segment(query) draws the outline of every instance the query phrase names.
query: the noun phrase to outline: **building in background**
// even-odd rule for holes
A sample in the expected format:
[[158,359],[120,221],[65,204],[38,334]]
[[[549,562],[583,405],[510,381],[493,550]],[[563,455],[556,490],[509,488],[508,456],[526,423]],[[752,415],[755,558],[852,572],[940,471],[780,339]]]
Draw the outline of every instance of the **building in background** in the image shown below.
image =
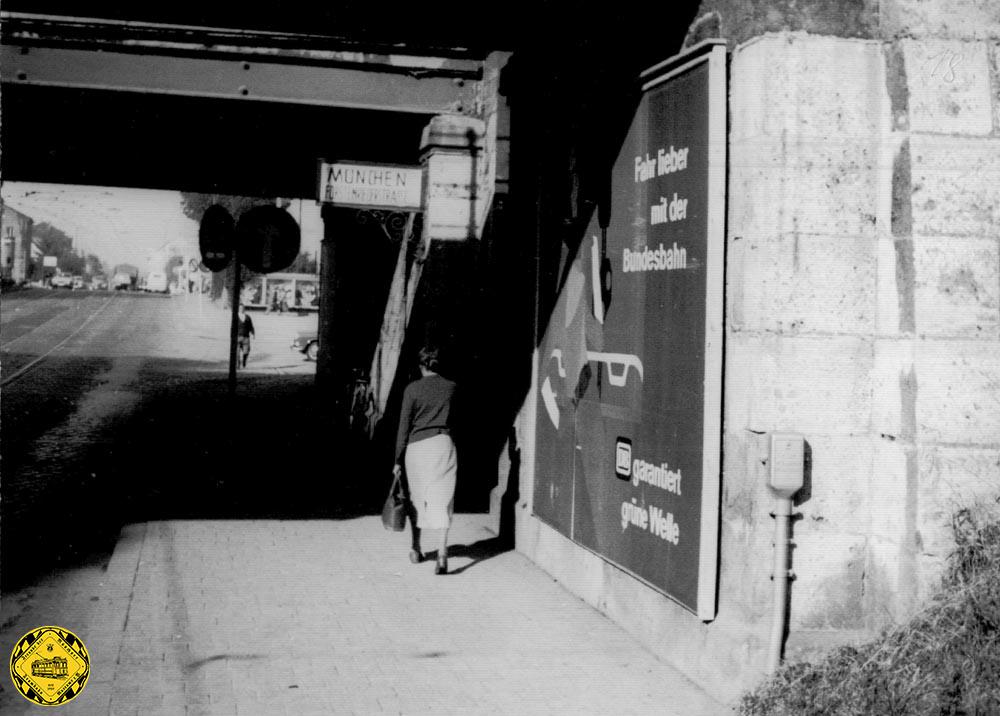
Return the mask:
[[19,284],[28,280],[31,264],[33,219],[0,202],[0,275],[5,283]]

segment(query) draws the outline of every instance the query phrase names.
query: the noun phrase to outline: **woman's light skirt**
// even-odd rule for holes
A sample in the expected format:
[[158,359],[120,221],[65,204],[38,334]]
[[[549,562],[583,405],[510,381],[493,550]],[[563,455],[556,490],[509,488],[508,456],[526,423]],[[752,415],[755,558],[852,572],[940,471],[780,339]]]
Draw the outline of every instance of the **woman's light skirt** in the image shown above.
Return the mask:
[[455,446],[450,436],[446,434],[439,434],[407,445],[405,455],[405,466],[410,495],[417,514],[417,526],[422,529],[442,529],[450,527],[456,482],[457,458]]

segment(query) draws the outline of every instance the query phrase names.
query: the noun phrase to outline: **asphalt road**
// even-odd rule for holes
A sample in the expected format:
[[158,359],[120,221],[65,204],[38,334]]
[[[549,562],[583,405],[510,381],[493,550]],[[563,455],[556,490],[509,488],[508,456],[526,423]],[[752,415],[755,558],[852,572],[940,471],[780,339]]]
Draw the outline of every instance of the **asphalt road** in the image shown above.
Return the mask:
[[[2,599],[0,603],[0,645],[7,654],[29,629],[57,624],[82,636],[92,658],[87,690],[64,707],[67,714],[476,712],[486,703],[497,713],[522,713],[528,704],[569,713],[723,713],[718,705],[519,555],[509,551],[473,515],[461,515],[452,534],[452,573],[445,579],[407,560],[408,535],[386,532],[376,516],[389,485],[389,465],[365,444],[335,429],[314,384],[313,365],[289,350],[290,337],[311,322],[288,316],[253,315],[259,337],[247,371],[241,371],[235,397],[228,393],[228,316],[194,298],[49,292],[5,295],[0,330],[2,357]],[[29,714],[38,710],[0,678],[0,712]]]
[[[296,332],[313,328],[315,318],[255,315],[258,337],[247,371],[240,371],[236,396],[227,393],[229,313],[197,296],[172,296],[130,293],[31,290],[4,295],[0,327],[0,450],[1,466],[0,567],[5,595],[59,570],[106,559],[122,526],[138,521],[184,517],[304,516],[358,510],[367,498],[357,485],[339,486],[336,498],[315,467],[318,448],[333,446],[314,392],[314,365],[287,347]],[[303,492],[287,490],[288,478],[297,481]],[[358,450],[347,447],[343,452],[351,458]]]

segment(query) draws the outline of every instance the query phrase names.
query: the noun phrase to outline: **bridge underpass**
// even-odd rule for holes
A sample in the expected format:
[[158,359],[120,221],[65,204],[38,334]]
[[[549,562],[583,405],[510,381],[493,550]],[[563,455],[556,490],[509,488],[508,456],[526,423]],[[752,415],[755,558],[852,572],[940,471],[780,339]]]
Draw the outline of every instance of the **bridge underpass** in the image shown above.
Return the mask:
[[[252,197],[316,199],[319,159],[419,166],[422,134],[433,117],[471,108],[482,72],[482,54],[459,48],[439,55],[422,54],[421,46],[359,46],[347,40],[313,34],[201,27],[65,15],[25,14],[4,9],[0,53],[2,88],[2,175],[5,181],[169,190]],[[394,265],[404,239],[397,216],[339,208],[326,211],[322,262],[321,326],[325,328],[319,375],[333,376],[326,386],[328,401],[303,396],[295,379],[279,391],[276,377],[256,402],[250,389],[235,405],[241,414],[272,414],[275,404],[291,415],[337,422],[336,412],[343,407],[343,387],[355,368],[369,369]],[[326,458],[331,447],[316,426],[299,432],[302,453]],[[177,403],[167,419],[177,429],[159,437],[164,441],[185,442],[190,407]],[[161,450],[146,437],[128,442],[130,456]],[[345,468],[350,480],[372,483],[384,473]],[[294,475],[297,448],[285,439],[283,452]],[[209,397],[203,409],[219,420],[218,405]],[[311,514],[308,509],[281,508],[286,516]],[[223,432],[238,444],[238,423]],[[155,469],[155,479],[169,481],[169,470]],[[288,396],[299,396],[303,405],[294,409]],[[226,459],[218,454],[210,462],[221,468]],[[258,444],[268,432],[253,429]],[[271,477],[283,466],[271,460]]]
[[[526,385],[531,343],[548,314],[562,244],[573,247],[601,180],[565,181],[567,173],[594,174],[620,131],[615,102],[629,90],[622,80],[667,51],[654,43],[633,43],[633,19],[625,8],[589,15],[548,2],[471,10],[465,3],[442,3],[431,9],[406,3],[346,4],[321,9],[310,3],[283,4],[283,13],[244,9],[238,17],[194,1],[137,7],[98,1],[81,6],[48,0],[35,4],[14,0],[2,13],[3,174],[9,180],[145,187],[265,197],[314,198],[319,157],[417,165],[421,158],[421,135],[433,116],[480,113],[499,96],[503,82],[526,110],[519,126],[519,164],[494,168],[498,203],[511,175],[519,171],[520,198],[490,216],[491,232],[521,239],[485,244],[481,256],[435,257],[423,285],[440,284],[419,321],[436,311],[470,311],[445,320],[464,329],[474,352],[467,366],[470,380],[501,405],[484,430],[487,483]],[[351,215],[327,223],[323,270],[328,306],[344,307],[350,296],[329,301],[341,277],[362,283],[366,268],[379,262],[358,242],[339,241],[355,222]],[[320,374],[346,381],[356,360],[339,353],[321,356]],[[490,59],[519,51],[516,70],[487,77]],[[553,222],[556,196],[570,185],[572,218]],[[450,268],[448,262],[463,267],[490,265],[486,280]],[[475,316],[470,299],[485,301],[489,310]],[[680,22],[666,44],[679,44],[684,24]],[[332,310],[321,311],[327,324],[335,320]],[[537,280],[545,284],[536,296],[530,285]],[[498,132],[509,146],[511,128]],[[453,243],[444,254],[463,252]],[[534,105],[551,110],[532,115]],[[355,212],[337,209],[330,216]]]
[[[475,101],[485,51],[426,44],[434,37],[404,43],[326,35],[314,26],[289,32],[255,27],[243,17],[243,29],[144,21],[141,12],[129,13],[127,22],[114,16],[103,3],[92,3],[87,9],[103,16],[45,15],[8,11],[3,14],[3,45],[0,49],[3,87],[3,173],[5,180],[113,187],[136,187],[267,198],[316,199],[318,160],[346,160],[416,166],[420,163],[421,135],[433,116],[470,111]],[[385,295],[384,277],[391,272],[402,236],[387,230],[384,221],[358,221],[352,208],[325,212],[327,228],[322,250],[321,349],[319,375],[336,384],[362,365],[374,331],[362,324],[382,319],[369,294]],[[339,289],[346,292],[336,301],[332,295]],[[334,258],[339,243],[342,261]]]
[[[157,54],[152,45],[144,46],[143,59],[152,56],[163,70],[148,75],[154,81],[107,83],[106,78],[84,79],[62,75],[66,64],[54,49],[79,48],[79,40],[32,44],[26,34],[27,55],[6,35],[11,25],[5,21],[4,53],[17,49],[3,56],[4,102],[25,118],[37,110],[45,119],[4,124],[3,146],[19,148],[3,158],[6,179],[119,186],[134,186],[249,195],[313,198],[315,187],[315,160],[320,156],[409,164],[420,162],[420,134],[432,116],[454,113],[468,98],[467,88],[480,75],[464,80],[450,70],[442,75],[454,88],[454,99],[431,111],[400,104],[376,108],[336,102],[329,104],[254,92],[254,84],[222,87],[206,92],[199,78],[188,91],[177,92],[155,81],[157,77],[171,77],[171,84],[189,78],[190,47],[180,63],[172,53]],[[506,333],[485,319],[474,328],[478,338],[491,333],[490,342],[507,349],[471,367],[480,370],[479,382],[495,378],[493,389],[519,382],[513,359],[525,355],[523,340],[504,346],[502,340],[512,334],[522,339],[532,328],[529,321]],[[520,401],[516,390],[502,397],[511,404],[472,428],[495,441],[497,430],[509,426],[509,409]],[[328,226],[327,247],[345,233],[350,220],[342,211]],[[523,306],[498,305],[493,307],[508,325],[526,316]],[[216,49],[195,50],[195,61],[212,68],[220,60]],[[323,503],[306,492],[307,511],[282,516],[322,515]],[[448,279],[446,264],[432,262],[426,280]],[[387,69],[391,62],[369,69],[373,77],[400,73]],[[267,494],[254,494],[255,507],[273,509]],[[405,72],[423,82],[432,78],[423,68]],[[533,236],[516,250],[530,255]],[[15,60],[41,54],[38,65]],[[229,57],[241,70],[243,61],[238,53]],[[479,64],[486,55],[477,50],[471,61]],[[437,297],[437,306],[447,304],[452,296]],[[372,149],[359,156],[357,150],[368,142]],[[329,267],[327,282],[340,280]],[[94,57],[114,51],[105,45]],[[354,270],[350,278],[359,279],[364,273]],[[59,118],[75,127],[66,131]],[[360,469],[374,470],[372,465],[357,464]],[[257,468],[247,458],[242,465]],[[509,254],[502,259],[514,265]],[[544,149],[539,142],[531,150]]]
[[418,161],[420,133],[433,115],[466,111],[472,103],[483,55],[456,50],[457,57],[423,56],[419,45],[396,49],[396,53],[361,52],[341,38],[325,38],[324,49],[315,49],[317,36],[166,25],[92,18],[40,16],[4,11],[0,55],[5,116],[3,169],[6,180],[185,190],[237,195],[312,198],[316,196],[316,163],[319,158],[414,164]]

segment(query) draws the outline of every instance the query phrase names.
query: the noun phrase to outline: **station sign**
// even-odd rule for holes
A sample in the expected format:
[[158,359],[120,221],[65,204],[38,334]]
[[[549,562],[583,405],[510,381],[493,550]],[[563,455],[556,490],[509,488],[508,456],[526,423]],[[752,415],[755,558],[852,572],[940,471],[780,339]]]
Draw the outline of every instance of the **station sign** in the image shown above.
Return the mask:
[[384,164],[375,164],[351,162],[327,162],[321,160],[319,164],[318,201],[338,206],[360,208],[377,208],[393,210],[417,211],[421,209],[423,170],[419,167]]
[[569,263],[539,351],[537,395],[534,514],[563,534],[708,621],[715,617],[721,464],[723,287],[726,143],[726,49],[710,41],[641,75],[643,94],[612,169],[608,211],[595,214]]

